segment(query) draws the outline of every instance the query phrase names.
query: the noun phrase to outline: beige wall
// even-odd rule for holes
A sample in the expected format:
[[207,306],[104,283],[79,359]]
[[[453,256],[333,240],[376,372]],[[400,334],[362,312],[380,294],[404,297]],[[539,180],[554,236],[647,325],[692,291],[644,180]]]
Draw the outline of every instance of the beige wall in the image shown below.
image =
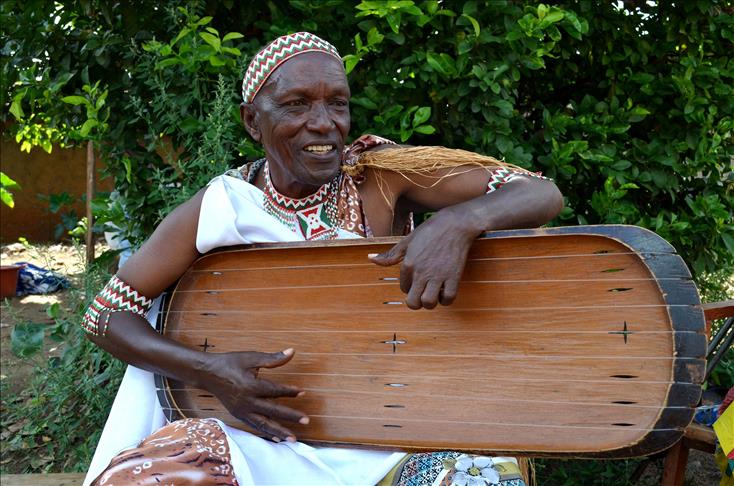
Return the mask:
[[[71,149],[54,147],[50,155],[40,148],[33,148],[30,153],[21,152],[18,143],[3,132],[0,136],[0,170],[21,185],[21,189],[13,192],[15,207],[11,209],[0,202],[0,242],[5,243],[15,242],[21,236],[35,242],[53,241],[55,226],[61,221],[60,214],[52,214],[48,209],[48,202],[38,196],[66,192],[75,197],[76,201],[74,208],[79,217],[85,216],[85,208],[80,197],[86,190],[86,150],[77,148]],[[109,191],[109,181],[105,180],[106,184],[97,184],[99,190]],[[98,175],[101,165],[98,161],[97,167]]]

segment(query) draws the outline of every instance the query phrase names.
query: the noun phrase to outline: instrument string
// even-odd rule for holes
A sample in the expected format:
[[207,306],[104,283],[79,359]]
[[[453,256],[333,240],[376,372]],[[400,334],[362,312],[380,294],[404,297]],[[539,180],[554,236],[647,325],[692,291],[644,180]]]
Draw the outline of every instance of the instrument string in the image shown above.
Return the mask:
[[[635,304],[617,305],[605,304],[586,306],[582,305],[572,306],[542,306],[532,307],[528,305],[520,307],[482,307],[444,308],[438,307],[430,311],[437,314],[442,313],[471,312],[514,311],[536,311],[563,310],[614,309],[669,308],[696,308],[698,304]],[[167,313],[204,313],[227,314],[262,314],[273,315],[298,313],[300,315],[315,314],[322,315],[327,312],[330,316],[342,314],[347,315],[354,319],[355,308],[342,311],[315,309],[309,310],[305,309],[293,310],[236,310],[214,309],[174,310],[169,309]],[[388,313],[405,312],[405,308],[397,308],[397,306],[385,306],[378,303],[375,307],[377,312]],[[361,306],[359,310],[365,310]]]
[[[573,429],[615,431],[619,432],[628,431],[662,432],[669,431],[679,431],[683,428],[658,428],[638,427],[634,425],[612,426],[552,424],[526,423],[515,423],[484,421],[471,421],[431,419],[423,417],[417,419],[405,418],[358,416],[331,415],[319,414],[309,414],[309,418],[352,420],[376,421],[380,422],[419,423],[419,424],[430,423],[452,425],[510,427],[514,428],[519,427],[526,427],[560,429]],[[163,411],[182,412],[191,412],[199,414],[210,412],[229,414],[225,409],[213,409],[209,410],[195,409],[186,409],[170,407],[161,407]]]
[[[287,285],[264,287],[229,287],[225,288],[219,287],[211,288],[177,289],[175,293],[191,293],[224,292],[248,292],[296,290],[301,289],[321,289],[325,290],[347,288],[392,287],[399,286],[399,281],[394,281],[388,281],[364,283],[329,284],[316,285],[309,283],[302,285]],[[483,285],[494,284],[551,284],[574,283],[591,283],[602,282],[612,287],[643,282],[678,281],[684,280],[680,278],[660,278],[656,279],[644,278],[629,278],[625,279],[555,279],[533,280],[461,280],[459,284],[479,284]]]
[[[553,255],[506,256],[504,257],[476,257],[467,259],[467,263],[472,262],[508,261],[525,260],[557,259],[574,258],[600,258],[612,256],[636,256],[641,258],[671,255],[676,255],[675,253],[667,252],[621,252],[609,251],[604,253]],[[335,268],[376,267],[374,263],[368,261],[364,263],[333,263],[286,265],[264,266],[258,266],[243,268],[218,268],[214,267],[205,269],[197,269],[195,265],[190,271],[193,273],[217,271],[225,272],[244,271],[258,271],[302,269]]]
[[[584,401],[554,400],[543,399],[511,398],[459,395],[452,395],[450,400],[467,401],[476,401],[494,403],[526,403],[546,405],[561,405],[622,408],[627,409],[646,409],[661,410],[660,404],[654,405],[649,405],[638,403],[624,403]],[[386,402],[397,401],[404,401],[418,399],[436,399],[436,394],[420,393],[402,393],[398,394],[387,392],[378,392],[358,390],[350,390],[330,388],[317,388],[305,387],[300,389],[309,393],[305,398],[312,398],[318,394],[358,395],[369,396],[386,397]],[[210,398],[219,402],[214,396],[208,397],[202,397],[201,394],[212,395],[207,391],[194,388],[161,388],[157,387],[156,391],[186,392],[203,398]],[[685,406],[669,406],[663,408],[670,409],[690,409]]]

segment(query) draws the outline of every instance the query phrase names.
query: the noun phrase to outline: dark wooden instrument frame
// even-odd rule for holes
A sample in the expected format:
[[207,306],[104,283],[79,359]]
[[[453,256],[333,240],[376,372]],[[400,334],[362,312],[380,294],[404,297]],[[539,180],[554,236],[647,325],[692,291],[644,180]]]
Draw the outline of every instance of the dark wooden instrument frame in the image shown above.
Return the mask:
[[[531,236],[570,235],[593,235],[607,237],[625,245],[641,257],[660,288],[673,327],[674,343],[673,378],[667,397],[667,403],[653,428],[638,442],[618,449],[599,451],[571,452],[523,451],[522,455],[546,457],[624,458],[650,455],[669,448],[681,438],[684,430],[690,424],[701,393],[701,385],[705,371],[705,354],[706,350],[705,321],[697,290],[687,266],[669,243],[653,232],[639,227],[623,225],[599,225],[498,231],[485,233],[482,238],[507,238]],[[229,247],[216,250],[202,257],[223,251],[287,248],[302,248],[332,246],[361,246],[377,244],[392,244],[400,240],[400,236],[357,240],[340,240],[323,242],[267,243]],[[172,403],[166,377],[155,375],[155,382],[160,403]],[[421,447],[405,447],[346,444],[350,447],[390,450],[404,450],[414,452],[432,450]],[[156,327],[163,334],[170,299],[164,298]],[[345,444],[325,441],[310,442],[322,446],[345,446]],[[170,409],[165,412],[169,421],[181,418],[175,411]],[[487,453],[487,450],[461,449],[462,451]],[[673,284],[671,278],[682,279]]]

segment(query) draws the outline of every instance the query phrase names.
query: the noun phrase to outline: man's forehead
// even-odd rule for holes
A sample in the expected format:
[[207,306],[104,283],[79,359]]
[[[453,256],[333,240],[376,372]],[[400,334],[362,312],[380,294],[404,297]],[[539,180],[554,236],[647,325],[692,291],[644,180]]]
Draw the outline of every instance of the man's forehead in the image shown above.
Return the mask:
[[317,52],[311,52],[297,56],[285,62],[268,78],[262,89],[262,93],[266,93],[271,96],[282,96],[290,94],[307,94],[312,91],[325,88],[329,91],[349,95],[349,89],[345,71],[341,62],[329,55]]

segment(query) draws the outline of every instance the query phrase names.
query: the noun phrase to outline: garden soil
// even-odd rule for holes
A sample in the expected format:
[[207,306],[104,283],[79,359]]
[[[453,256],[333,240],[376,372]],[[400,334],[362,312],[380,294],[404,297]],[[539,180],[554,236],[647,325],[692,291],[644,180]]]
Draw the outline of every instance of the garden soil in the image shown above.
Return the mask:
[[[1,303],[0,336],[0,377],[4,390],[15,391],[23,389],[29,382],[35,365],[60,351],[58,343],[47,344],[43,354],[38,354],[32,359],[21,359],[12,354],[10,338],[13,327],[16,323],[24,322],[53,323],[45,312],[50,305],[57,303],[63,308],[70,308],[74,301],[72,297],[74,289],[68,289],[47,295],[35,295],[6,299]],[[84,270],[84,247],[65,244],[43,245],[24,245],[20,243],[0,246],[0,261],[5,265],[21,262],[29,262],[39,266],[62,274],[69,279],[73,287],[79,288]],[[713,486],[718,484],[721,477],[712,455],[695,450],[690,453],[686,475],[686,486]],[[659,484],[662,471],[662,457],[650,462],[640,478],[639,485],[650,485]],[[96,249],[96,254],[100,254],[107,248],[100,244]]]

